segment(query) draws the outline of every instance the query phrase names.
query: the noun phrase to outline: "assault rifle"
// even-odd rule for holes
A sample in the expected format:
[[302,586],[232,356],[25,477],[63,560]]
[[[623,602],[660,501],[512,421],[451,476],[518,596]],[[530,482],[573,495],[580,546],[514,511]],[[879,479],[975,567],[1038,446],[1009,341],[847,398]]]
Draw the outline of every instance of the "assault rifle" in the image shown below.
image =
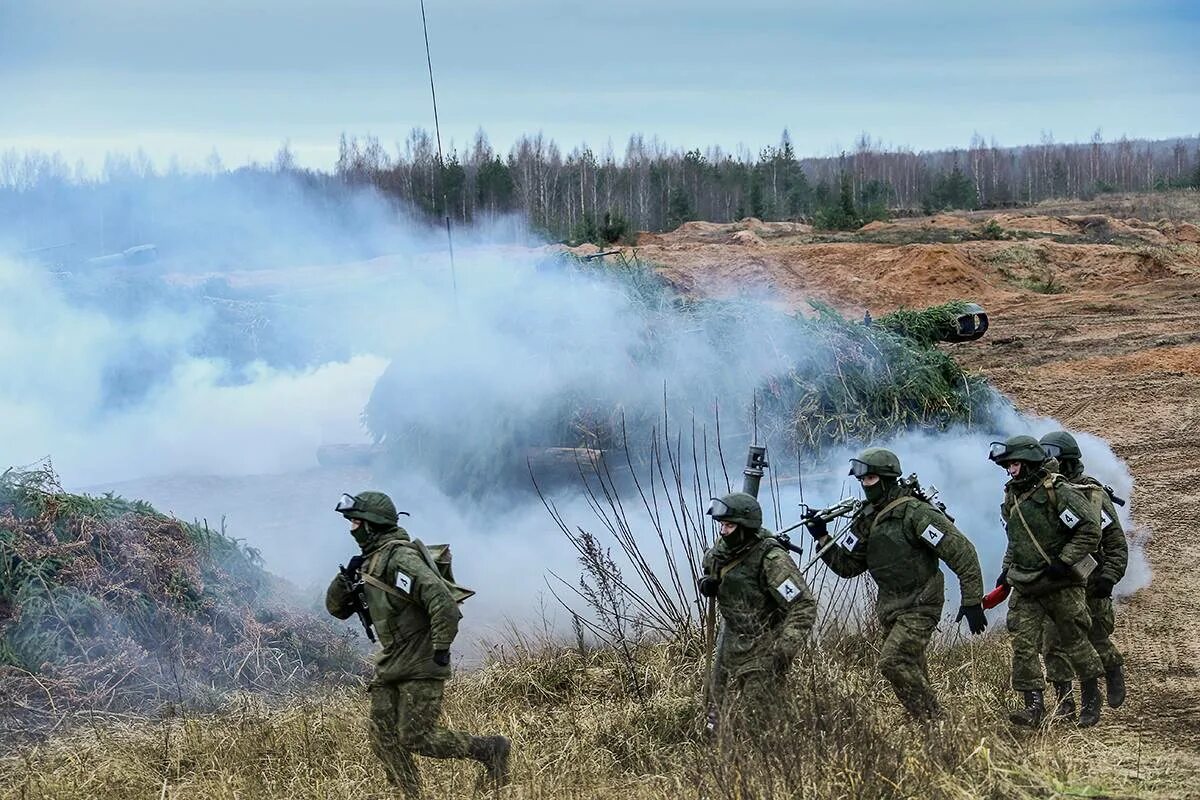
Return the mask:
[[352,559],[350,568],[339,564],[339,570],[350,591],[350,600],[353,613],[357,615],[369,641],[373,643],[377,641],[370,612],[365,600],[364,591],[364,585],[357,566]]
[[939,499],[939,490],[932,483],[927,491],[921,485],[915,472],[900,480],[901,486],[908,491],[910,495],[931,505],[948,518],[952,523],[956,520],[948,513],[945,503]]
[[[788,550],[797,554],[803,554],[803,548],[791,543],[789,533],[794,530],[816,519],[827,522],[840,517],[857,513],[864,503],[860,500],[853,498],[846,498],[827,508],[815,510],[801,503],[802,515],[801,521],[775,534],[775,538]],[[801,568],[802,572],[806,571],[812,567],[821,557],[827,551],[851,530],[847,527],[831,539],[829,543],[823,547]]]
[[1114,504],[1118,506],[1124,507],[1127,501],[1121,497],[1117,496],[1113,488],[1109,485],[1104,485],[1104,490]]

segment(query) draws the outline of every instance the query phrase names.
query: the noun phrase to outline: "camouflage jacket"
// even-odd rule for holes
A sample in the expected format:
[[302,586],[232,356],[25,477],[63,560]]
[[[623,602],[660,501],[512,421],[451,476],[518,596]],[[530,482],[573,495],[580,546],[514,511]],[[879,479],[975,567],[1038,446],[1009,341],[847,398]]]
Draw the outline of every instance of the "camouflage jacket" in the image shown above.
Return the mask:
[[[1020,587],[1022,580],[1018,575],[1032,575],[1048,567],[1047,557],[1073,565],[1099,549],[1101,534],[1100,512],[1090,498],[1061,475],[1041,470],[1033,481],[1020,484],[1010,480],[1006,486],[1000,513],[1009,539],[1003,567],[1010,572],[1010,581]],[[1082,585],[1083,581],[1073,576],[1064,581],[1062,585]]]
[[878,588],[876,611],[881,622],[890,625],[901,612],[914,609],[925,609],[940,616],[944,601],[944,580],[939,565],[939,559],[947,564],[959,579],[962,605],[981,604],[983,593],[982,573],[975,547],[947,516],[931,504],[898,490],[880,502],[880,509],[869,503],[851,520],[851,531],[822,557],[838,576],[853,577],[869,571]]
[[1083,488],[1094,502],[1099,501],[1098,513],[1100,517],[1101,529],[1100,545],[1095,554],[1099,565],[1090,578],[1089,585],[1102,576],[1112,581],[1114,585],[1124,577],[1128,564],[1128,543],[1114,504],[1101,482],[1079,469],[1072,473],[1063,475],[1072,483]]
[[778,541],[764,528],[733,544],[723,537],[705,554],[704,573],[721,579],[717,600],[723,623],[718,642],[716,674],[724,678],[734,678],[753,671],[777,669],[793,659],[810,634],[816,618],[816,602],[798,567]]
[[[365,582],[364,592],[381,648],[376,658],[375,681],[381,683],[418,679],[447,679],[451,668],[436,665],[433,660],[434,650],[449,649],[457,633],[461,613],[441,576],[429,566],[404,529],[395,528],[378,535],[363,551],[362,574],[395,589],[395,594]],[[330,583],[326,596],[326,606],[329,613],[342,620],[353,614],[349,587],[340,573]]]

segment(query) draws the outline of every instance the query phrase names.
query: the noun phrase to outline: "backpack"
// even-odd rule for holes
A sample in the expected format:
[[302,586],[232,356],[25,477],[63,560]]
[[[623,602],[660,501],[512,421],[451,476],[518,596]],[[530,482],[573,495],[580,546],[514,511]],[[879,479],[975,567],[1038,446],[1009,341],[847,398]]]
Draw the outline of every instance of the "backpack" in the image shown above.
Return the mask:
[[[375,559],[392,548],[402,546],[415,550],[428,567],[441,578],[456,604],[461,604],[477,593],[455,582],[452,569],[452,556],[449,544],[426,545],[418,539],[402,540],[396,539],[386,543],[371,559]],[[407,596],[383,582],[379,581],[368,574],[363,576],[365,581],[391,595],[407,599]]]
[[452,564],[452,554],[449,544],[442,544],[426,545],[419,540],[415,539],[408,544],[420,553],[423,559],[443,580],[456,603],[461,604],[477,593],[456,583],[453,575]]

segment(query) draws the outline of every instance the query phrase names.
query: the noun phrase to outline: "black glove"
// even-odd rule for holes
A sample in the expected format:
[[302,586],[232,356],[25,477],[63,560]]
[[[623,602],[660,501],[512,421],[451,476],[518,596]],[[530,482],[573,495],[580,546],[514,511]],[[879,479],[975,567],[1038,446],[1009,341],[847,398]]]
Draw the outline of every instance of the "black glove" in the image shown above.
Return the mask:
[[720,584],[720,579],[716,577],[706,575],[698,580],[698,589],[701,595],[711,598],[716,597],[718,593]]
[[1091,592],[1091,596],[1095,598],[1111,598],[1115,583],[1111,579],[1102,576],[1095,579],[1092,583]]
[[960,606],[958,614],[956,618],[956,623],[960,621],[965,617],[968,623],[968,627],[971,633],[975,635],[981,634],[985,631],[988,623],[982,605],[978,604]]
[[1008,573],[1008,569],[1003,569],[996,581],[995,586],[997,587],[1006,586],[1010,586],[1010,585],[1007,579]]
[[451,654],[449,649],[444,649],[442,650],[436,650],[433,656],[433,660],[436,665],[443,667],[449,666]]
[[805,526],[814,539],[818,540],[828,534],[827,522],[819,517],[814,516],[805,520]]
[[1049,578],[1056,581],[1064,580],[1072,576],[1072,571],[1071,566],[1060,560],[1056,560],[1047,567],[1044,574]]
[[356,555],[349,559],[347,566],[347,570],[352,574],[360,572],[365,558],[361,555]]

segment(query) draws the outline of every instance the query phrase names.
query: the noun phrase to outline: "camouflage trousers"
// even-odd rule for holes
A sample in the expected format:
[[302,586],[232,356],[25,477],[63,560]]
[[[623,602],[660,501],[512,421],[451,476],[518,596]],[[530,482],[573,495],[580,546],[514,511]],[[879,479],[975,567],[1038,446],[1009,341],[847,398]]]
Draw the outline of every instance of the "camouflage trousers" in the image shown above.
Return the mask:
[[781,705],[786,702],[786,677],[784,673],[768,669],[754,669],[713,683],[713,707],[718,716],[717,726],[722,738],[728,741],[742,740],[745,736],[766,733],[778,722]]
[[421,794],[420,774],[413,754],[437,758],[469,758],[471,736],[465,733],[447,730],[438,726],[445,683],[440,680],[412,680],[381,684],[372,684],[369,689],[370,703],[369,733],[372,750],[383,764],[389,783],[399,786],[407,797],[418,798]]
[[[1112,598],[1089,597],[1086,601],[1091,623],[1088,633],[1088,638],[1099,656],[1106,673],[1116,669],[1123,665],[1123,657],[1111,641],[1111,636],[1115,627],[1115,621]],[[1068,682],[1073,680],[1075,674],[1069,658],[1062,645],[1052,624],[1047,624],[1044,630],[1044,638],[1043,648],[1047,679],[1053,682]]]
[[910,715],[919,719],[925,719],[938,715],[940,708],[928,676],[927,647],[940,618],[940,609],[921,608],[906,610],[884,625],[884,638],[880,652],[879,670],[890,683],[899,701]]
[[1090,623],[1084,587],[1068,587],[1035,597],[1028,597],[1018,588],[1014,588],[1009,603],[1007,626],[1012,641],[1012,688],[1017,691],[1045,691],[1045,681],[1041,660],[1043,633],[1048,625],[1052,627],[1056,646],[1062,650],[1076,677],[1081,680],[1099,677],[1104,671],[1099,655],[1088,637]]

